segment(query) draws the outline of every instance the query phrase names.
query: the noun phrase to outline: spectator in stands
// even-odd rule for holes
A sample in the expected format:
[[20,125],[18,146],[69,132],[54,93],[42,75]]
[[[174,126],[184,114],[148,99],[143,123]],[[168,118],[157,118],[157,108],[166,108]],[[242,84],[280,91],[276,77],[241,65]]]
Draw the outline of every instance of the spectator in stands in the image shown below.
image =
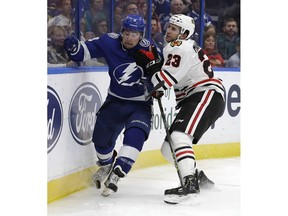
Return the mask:
[[80,22],[80,30],[81,28],[80,37],[80,41],[85,41],[96,37],[95,33],[91,31],[86,31],[86,23],[84,18],[82,18]]
[[185,7],[184,5],[184,1],[182,0],[171,0],[170,3],[170,14],[169,14],[163,18],[163,25],[161,25],[163,34],[165,35],[166,30],[168,26],[170,17],[176,14],[183,14],[184,12]]
[[[147,20],[148,7],[148,3],[147,2],[143,2],[138,8],[140,8],[139,15],[141,15],[145,19]],[[155,7],[156,9],[155,4],[152,0],[151,11],[152,16],[156,17],[159,21],[160,21],[159,18],[160,17],[156,14]],[[160,22],[159,23],[160,26]]]
[[48,22],[47,26],[49,27],[52,26],[62,26],[65,28],[66,34],[70,34],[72,29],[72,20],[71,15],[72,13],[71,0],[57,0],[56,3],[56,7],[59,8],[60,14],[54,17],[49,19]]
[[183,0],[184,6],[183,14],[186,15],[190,15],[190,14],[192,10],[192,4],[191,0]]
[[115,33],[119,33],[121,31],[121,27],[123,19],[129,14],[137,14],[139,15],[138,1],[136,0],[130,0],[128,1],[122,1],[117,4],[114,11],[114,31]]
[[108,24],[106,19],[98,19],[100,20],[96,20],[95,24],[93,26],[93,32],[95,33],[95,37],[99,37],[108,32]]
[[125,0],[115,0],[115,5],[122,7],[124,9],[125,6],[129,3],[133,3],[137,4],[138,2],[138,0],[127,0],[129,1]]
[[[155,8],[155,4],[152,0],[151,10],[152,18],[156,19],[157,21],[157,26],[158,24],[157,31],[158,32],[162,32],[162,30],[160,20],[158,14],[157,14],[155,9],[156,7]],[[140,15],[145,18],[144,19],[145,21],[147,20],[148,6],[147,2],[142,2],[144,3],[140,4],[139,8],[141,8],[140,12],[139,10],[139,15]]]
[[96,36],[94,32],[85,32],[84,37],[85,40],[83,41],[95,38]]
[[155,3],[155,12],[158,16],[160,21],[161,27],[162,31],[163,30],[164,24],[164,17],[168,16],[170,12],[170,0],[156,0],[154,1]]
[[164,41],[164,37],[161,31],[161,29],[159,31],[159,27],[160,29],[161,27],[160,22],[157,17],[153,16],[152,15],[151,22],[151,37],[152,39],[155,43],[161,50],[161,52],[166,44],[165,39]]
[[93,31],[93,25],[96,21],[97,20],[103,19],[107,19],[106,11],[104,9],[104,0],[90,0],[90,9],[89,9],[84,12],[84,16],[86,24],[86,31]]
[[63,67],[76,66],[76,63],[70,60],[64,49],[63,44],[64,46],[64,40],[66,36],[66,33],[64,27],[60,26],[52,26],[48,27],[48,38],[50,41],[48,48],[47,59],[48,57],[48,67]]
[[240,36],[239,38],[238,33],[237,21],[233,18],[229,18],[224,22],[223,33],[219,34],[217,40],[217,47],[219,51],[224,59],[224,60],[228,60],[233,54],[237,52],[236,47],[240,40]]
[[[200,15],[200,0],[191,0],[192,6],[192,11],[188,14],[187,15],[193,18],[195,22],[195,32],[193,36],[193,38],[198,44],[199,42],[200,24],[199,13]],[[213,24],[214,26],[214,24],[210,15],[205,12],[205,0],[204,2],[204,27]]]
[[208,25],[206,26],[205,26],[204,30],[204,34],[209,32],[210,33],[217,34],[216,27],[213,25]]
[[[108,23],[106,19],[100,19],[99,22],[98,20],[94,26],[95,37],[99,37],[107,33],[108,31]],[[99,64],[106,65],[107,65],[107,63],[105,59],[105,58],[101,57],[103,58],[97,58],[97,62],[96,66],[99,66]],[[91,59],[90,62],[91,60],[95,61],[95,59]],[[86,64],[87,66],[87,61],[85,62]]]
[[226,67],[230,67],[231,68],[236,67],[240,67],[240,42],[239,40],[236,46],[236,48],[237,52],[231,56],[228,60],[226,64]]
[[123,9],[120,5],[117,5],[114,10],[114,31],[115,33],[119,33],[121,30],[122,21]]
[[220,53],[217,51],[216,46],[216,35],[215,33],[207,32],[204,34],[203,41],[204,41],[203,45],[203,49],[204,53],[208,56],[210,63],[212,67],[224,67],[225,65],[224,61]]
[[[78,64],[70,60],[67,54],[64,50],[64,40],[66,36],[66,32],[63,26],[51,26],[49,27],[48,28],[48,38],[50,41],[48,48],[47,59],[48,57],[48,67],[76,67]],[[102,66],[106,65],[99,59],[94,58],[81,63],[81,66]],[[95,37],[95,35],[91,35],[92,32],[86,32],[84,35],[86,40],[91,39]]]
[[220,18],[219,16],[219,22],[221,23],[222,20],[222,25],[223,25],[224,21],[229,18],[234,18],[236,20],[238,27],[238,35],[240,35],[240,20],[241,22],[240,15],[240,0],[227,0],[223,2],[223,8],[225,8],[226,9],[222,11],[221,16]]
[[137,4],[132,2],[128,2],[124,7],[125,8],[124,13],[125,13],[124,17],[125,17],[130,14],[139,14],[139,10]]
[[[139,9],[144,3],[147,3],[147,0],[137,0],[136,3]],[[154,0],[152,0],[152,3],[154,3]]]
[[80,41],[85,41],[96,37],[95,33],[91,31],[86,31],[86,22],[85,18],[82,18],[80,22],[80,30],[81,28],[80,35]]
[[60,12],[58,8],[56,6],[56,0],[48,0],[47,8],[48,12],[48,17],[47,15],[48,20],[60,14]]
[[138,7],[139,0],[129,0],[124,2],[130,3],[133,3],[137,5]]
[[80,25],[80,39],[81,41],[85,41],[87,39],[85,38],[86,36],[85,37],[86,31],[86,23],[84,18],[81,18]]
[[137,5],[139,10],[139,15],[140,15],[145,19],[147,19],[148,7],[147,2],[142,0],[140,1],[139,1]]

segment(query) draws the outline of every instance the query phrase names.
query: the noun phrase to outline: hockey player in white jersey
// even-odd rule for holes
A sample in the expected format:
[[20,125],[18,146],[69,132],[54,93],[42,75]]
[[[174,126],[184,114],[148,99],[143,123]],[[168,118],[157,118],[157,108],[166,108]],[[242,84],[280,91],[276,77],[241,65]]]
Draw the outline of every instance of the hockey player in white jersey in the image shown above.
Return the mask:
[[[142,64],[146,69],[147,73],[153,74],[152,79],[153,86],[157,86],[162,82],[162,86],[152,95],[157,98],[160,93],[173,86],[175,93],[178,113],[169,129],[172,141],[171,145],[175,158],[175,162],[178,166],[179,176],[182,183],[180,187],[165,190],[164,199],[165,203],[176,204],[188,200],[195,199],[199,196],[201,185],[201,178],[203,178],[203,171],[197,172],[195,156],[192,145],[197,143],[210,126],[223,114],[225,106],[225,90],[221,79],[214,77],[214,73],[208,58],[203,51],[195,41],[190,39],[194,32],[195,25],[193,18],[180,14],[172,16],[169,21],[168,29],[165,35],[165,39],[168,43],[163,50],[164,62],[162,67],[157,62],[158,57],[155,49],[150,49],[150,52],[141,51],[137,54],[143,58],[136,64]],[[166,137],[161,149],[163,156],[168,160],[173,163],[170,147]]]

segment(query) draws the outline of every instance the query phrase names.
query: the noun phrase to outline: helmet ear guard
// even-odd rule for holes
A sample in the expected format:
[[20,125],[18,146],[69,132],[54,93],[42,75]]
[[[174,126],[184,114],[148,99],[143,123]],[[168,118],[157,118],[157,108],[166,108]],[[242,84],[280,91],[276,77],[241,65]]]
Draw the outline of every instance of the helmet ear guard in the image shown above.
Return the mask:
[[193,35],[195,28],[195,22],[193,18],[182,14],[175,14],[177,15],[173,15],[169,20],[169,23],[180,27],[180,33],[182,34],[186,33],[187,35],[188,36],[184,39],[188,39]]

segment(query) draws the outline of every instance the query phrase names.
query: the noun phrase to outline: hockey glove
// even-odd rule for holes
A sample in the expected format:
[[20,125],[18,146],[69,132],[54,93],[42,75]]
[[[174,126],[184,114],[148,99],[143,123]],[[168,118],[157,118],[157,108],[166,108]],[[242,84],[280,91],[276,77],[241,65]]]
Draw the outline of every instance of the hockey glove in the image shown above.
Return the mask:
[[71,55],[76,55],[78,52],[80,48],[80,43],[76,36],[74,35],[76,34],[71,34],[71,35],[66,37],[64,41],[64,47],[65,51]]
[[137,65],[141,66],[147,74],[152,75],[157,72],[160,71],[163,63],[161,56],[159,55],[158,54],[156,47],[152,45],[151,47],[150,45],[150,49],[149,51],[143,50],[139,50],[135,51],[134,55],[134,59],[135,59]]
[[152,97],[156,99],[160,99],[164,94],[164,92],[162,91],[155,91],[152,95]]

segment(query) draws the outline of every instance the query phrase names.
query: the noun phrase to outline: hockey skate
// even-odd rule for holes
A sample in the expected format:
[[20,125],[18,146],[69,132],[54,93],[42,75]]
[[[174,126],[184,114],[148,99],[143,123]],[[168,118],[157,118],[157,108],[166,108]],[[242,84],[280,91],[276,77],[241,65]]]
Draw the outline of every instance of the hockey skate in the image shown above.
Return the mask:
[[117,166],[110,174],[108,178],[104,183],[105,187],[102,193],[102,195],[107,197],[108,196],[113,192],[117,192],[118,188],[117,184],[119,180],[119,179],[124,177],[124,175]]
[[100,189],[101,187],[101,183],[105,180],[112,170],[115,159],[117,155],[117,153],[114,149],[113,156],[113,162],[111,164],[103,165],[105,166],[100,166],[100,167],[95,173],[92,177],[92,179],[97,189]]
[[199,195],[200,191],[198,181],[198,174],[197,169],[195,175],[191,175],[184,177],[184,189],[182,186],[175,188],[165,190],[164,197],[164,202],[168,203],[169,204],[177,204],[181,202],[185,202],[191,204],[198,204],[199,200]]
[[201,170],[198,175],[198,180],[199,186],[201,189],[205,189],[209,190],[213,188],[215,184],[215,183],[206,176],[203,170]]

